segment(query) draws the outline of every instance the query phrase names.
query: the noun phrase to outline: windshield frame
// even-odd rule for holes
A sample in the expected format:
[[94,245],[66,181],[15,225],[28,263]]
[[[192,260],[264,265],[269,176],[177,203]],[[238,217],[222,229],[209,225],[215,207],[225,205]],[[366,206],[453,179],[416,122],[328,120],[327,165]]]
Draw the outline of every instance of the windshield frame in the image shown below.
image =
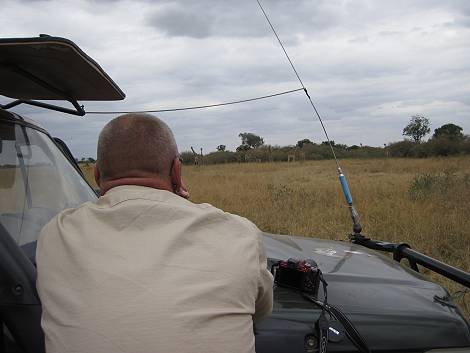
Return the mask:
[[[26,120],[21,116],[17,114],[3,110],[0,107],[0,123],[15,124],[30,128],[40,132],[46,135],[59,150],[62,154],[79,174],[83,180],[88,186],[92,192],[99,196],[97,192],[84,176],[84,175],[77,162],[70,150],[64,141],[59,138],[59,139],[63,144],[57,142],[56,138],[52,137],[47,130],[37,125],[31,120]],[[2,113],[6,113],[6,115],[1,114]]]

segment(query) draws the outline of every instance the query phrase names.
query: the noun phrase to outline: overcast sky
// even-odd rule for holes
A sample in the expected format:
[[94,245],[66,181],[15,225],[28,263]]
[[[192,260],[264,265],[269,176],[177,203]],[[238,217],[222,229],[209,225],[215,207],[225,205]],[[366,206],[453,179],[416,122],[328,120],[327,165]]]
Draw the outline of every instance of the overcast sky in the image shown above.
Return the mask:
[[[324,120],[329,136],[339,143],[378,145],[402,139],[402,130],[413,114],[429,117],[433,129],[450,122],[460,125],[466,134],[470,134],[470,0],[417,0],[413,1],[345,0],[262,0],[263,4]],[[71,39],[102,66],[127,95],[123,102],[82,102],[87,110],[144,110],[208,104],[248,98],[298,88],[299,84],[261,12],[255,0],[114,1],[110,0],[52,1],[0,0],[1,37],[31,37],[43,33]],[[325,139],[304,93],[297,93],[252,103],[195,111],[158,114],[173,129],[181,151],[194,147],[208,152],[223,144],[233,151],[240,143],[239,132],[252,132],[262,136],[267,144],[286,145],[307,137],[318,143]],[[16,110],[41,123],[54,135],[63,138],[77,157],[96,156],[96,142],[99,131],[113,116],[86,115],[82,118],[26,107]]]

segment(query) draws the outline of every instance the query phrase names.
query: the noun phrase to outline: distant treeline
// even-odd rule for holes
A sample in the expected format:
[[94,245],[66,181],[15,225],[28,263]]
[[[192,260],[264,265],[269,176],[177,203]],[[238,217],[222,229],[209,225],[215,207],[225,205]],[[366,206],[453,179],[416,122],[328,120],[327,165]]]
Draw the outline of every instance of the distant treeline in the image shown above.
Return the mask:
[[[294,146],[277,146],[263,145],[259,147],[235,151],[223,150],[209,153],[202,156],[198,153],[197,157],[193,152],[189,151],[182,152],[181,155],[184,164],[194,164],[196,159],[199,164],[208,164],[254,162],[269,162],[292,161],[317,160],[332,159],[332,154],[329,146],[325,141],[319,144],[309,142]],[[378,147],[338,144],[333,143],[333,147],[337,157],[342,159],[349,158],[371,158],[394,157],[403,157],[422,158],[438,156],[446,156],[466,154],[470,154],[470,137],[468,135],[458,139],[444,137],[432,138],[425,142],[415,142],[410,140],[406,140],[390,143],[383,147]]]
[[[435,129],[431,138],[423,143],[423,138],[431,132],[429,119],[419,115],[413,115],[403,130],[403,135],[410,138],[402,141],[386,144],[382,147],[378,147],[338,144],[331,140],[331,144],[337,157],[342,159],[347,158],[368,158],[401,157],[423,158],[430,157],[470,154],[470,135],[464,135],[462,127],[451,123],[447,123]],[[217,151],[203,155],[202,150],[199,154],[192,146],[190,151],[180,153],[184,164],[216,164],[225,163],[299,161],[332,159],[333,155],[328,142],[315,143],[309,139],[304,139],[297,141],[296,145],[282,146],[265,145],[264,138],[250,132],[242,132],[238,135],[242,143],[233,151],[226,150],[226,145],[221,144],[216,147]],[[82,158],[80,163],[92,163],[96,161],[92,158]]]
[[422,158],[440,156],[448,156],[455,155],[470,154],[470,136],[466,135],[461,138],[457,138],[457,139],[445,137],[432,138],[425,142],[417,142],[406,140],[389,144],[385,149],[389,151],[390,156],[395,157],[407,157]]

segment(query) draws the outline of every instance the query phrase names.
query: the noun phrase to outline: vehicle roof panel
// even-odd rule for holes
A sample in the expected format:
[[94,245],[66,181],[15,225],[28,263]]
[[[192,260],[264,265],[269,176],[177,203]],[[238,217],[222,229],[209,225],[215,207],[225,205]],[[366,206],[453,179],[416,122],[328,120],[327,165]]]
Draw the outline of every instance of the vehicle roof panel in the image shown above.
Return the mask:
[[100,100],[124,100],[125,95],[118,86],[94,60],[87,55],[72,41],[60,37],[42,36],[41,37],[29,38],[0,39],[0,94],[11,98],[20,99],[51,100],[88,100],[93,101]]

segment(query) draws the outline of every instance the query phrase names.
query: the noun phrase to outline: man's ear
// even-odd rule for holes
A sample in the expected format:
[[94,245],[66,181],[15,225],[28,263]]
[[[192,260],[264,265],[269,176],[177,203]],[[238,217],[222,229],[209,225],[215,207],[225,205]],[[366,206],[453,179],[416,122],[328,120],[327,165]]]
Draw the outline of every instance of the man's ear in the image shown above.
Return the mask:
[[98,162],[97,160],[94,166],[94,175],[95,181],[99,188],[101,188],[100,181],[100,175],[98,166]]
[[189,193],[182,179],[181,168],[181,162],[178,156],[173,161],[172,166],[170,178],[171,178],[171,182],[173,190],[174,193],[184,198],[189,198]]

